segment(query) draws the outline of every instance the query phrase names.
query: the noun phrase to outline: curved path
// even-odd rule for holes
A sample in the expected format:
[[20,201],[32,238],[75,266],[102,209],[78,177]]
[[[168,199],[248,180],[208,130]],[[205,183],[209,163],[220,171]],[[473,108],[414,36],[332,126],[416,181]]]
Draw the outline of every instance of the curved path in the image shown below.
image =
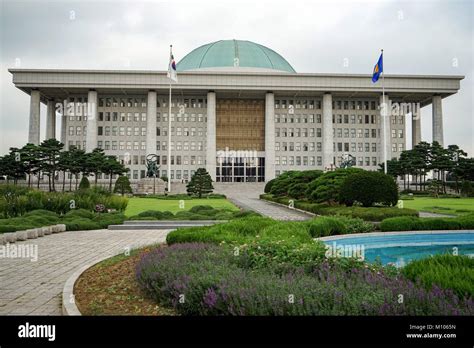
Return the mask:
[[300,211],[290,209],[277,204],[272,203],[255,197],[251,197],[242,195],[228,195],[228,198],[235,204],[240,207],[244,209],[253,210],[261,214],[272,218],[278,220],[292,221],[296,221],[305,220],[313,218],[313,216]]
[[22,246],[37,247],[37,262],[29,258],[12,258],[0,257],[0,315],[61,315],[61,295],[65,282],[75,270],[104,256],[117,254],[137,247],[164,242],[169,230],[112,231],[108,230],[96,230],[92,231],[82,231],[66,232],[15,243],[9,245],[10,249]]

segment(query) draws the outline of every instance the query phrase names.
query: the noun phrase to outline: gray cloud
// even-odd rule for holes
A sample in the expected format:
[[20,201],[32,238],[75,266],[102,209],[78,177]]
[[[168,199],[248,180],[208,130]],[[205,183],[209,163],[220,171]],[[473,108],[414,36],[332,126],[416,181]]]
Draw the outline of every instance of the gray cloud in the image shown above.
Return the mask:
[[[27,142],[29,97],[14,87],[7,69],[15,66],[15,59],[19,59],[23,68],[138,69],[166,70],[169,44],[173,43],[175,56],[177,60],[196,47],[215,40],[236,38],[254,41],[270,47],[284,56],[298,72],[370,73],[382,46],[385,52],[385,69],[387,74],[451,74],[467,76],[461,83],[461,92],[443,100],[446,144],[456,143],[473,155],[474,151],[473,82],[473,5],[471,1],[401,1],[335,1],[204,1],[40,1],[0,1],[0,49],[1,53],[0,90],[0,154],[5,153],[10,146],[20,146]],[[422,138],[431,142],[431,107],[422,109]],[[45,121],[42,117],[42,135],[44,135]],[[346,68],[343,64],[344,58],[350,63]],[[452,65],[456,59],[458,66]]]

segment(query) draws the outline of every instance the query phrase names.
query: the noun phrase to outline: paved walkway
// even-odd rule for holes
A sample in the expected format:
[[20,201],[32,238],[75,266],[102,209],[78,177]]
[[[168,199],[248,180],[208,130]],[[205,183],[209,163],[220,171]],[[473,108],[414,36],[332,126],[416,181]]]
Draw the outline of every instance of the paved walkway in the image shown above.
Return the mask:
[[0,315],[61,315],[61,295],[64,284],[71,274],[79,268],[104,256],[116,254],[123,251],[127,248],[134,248],[164,241],[169,230],[125,231],[93,230],[95,231],[83,231],[65,232],[11,244],[10,247],[17,247],[21,245],[37,245],[37,262],[32,262],[30,258],[0,258]]
[[445,214],[435,213],[429,212],[419,211],[419,217],[426,218],[438,217],[447,218],[453,218],[457,217],[455,215],[451,215]]
[[285,220],[289,221],[304,220],[310,219],[313,217],[311,215],[307,214],[265,201],[255,197],[251,197],[242,195],[232,195],[227,197],[237,205],[242,208],[246,209],[253,210],[261,214],[272,218],[278,220]]

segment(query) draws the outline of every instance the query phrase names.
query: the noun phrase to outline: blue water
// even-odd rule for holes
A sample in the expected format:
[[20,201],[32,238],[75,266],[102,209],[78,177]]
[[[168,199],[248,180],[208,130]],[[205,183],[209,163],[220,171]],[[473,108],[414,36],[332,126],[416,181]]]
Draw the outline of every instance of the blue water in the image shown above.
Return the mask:
[[432,234],[420,232],[416,234],[385,235],[383,236],[362,236],[336,239],[323,242],[334,247],[335,242],[337,247],[348,247],[352,246],[356,249],[363,246],[364,254],[364,260],[367,262],[381,261],[383,265],[393,264],[400,268],[412,260],[424,258],[437,254],[456,253],[460,255],[468,255],[474,258],[474,233],[440,233]]

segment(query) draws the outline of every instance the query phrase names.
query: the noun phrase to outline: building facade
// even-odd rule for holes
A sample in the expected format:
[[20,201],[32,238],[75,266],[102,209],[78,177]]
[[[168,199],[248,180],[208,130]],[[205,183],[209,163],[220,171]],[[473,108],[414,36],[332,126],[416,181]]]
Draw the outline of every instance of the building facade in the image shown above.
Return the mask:
[[[139,180],[145,176],[145,162],[147,154],[157,154],[160,166],[160,176],[168,176],[174,183],[189,180],[196,168],[205,167],[216,182],[265,182],[288,170],[329,169],[337,167],[350,154],[358,167],[374,171],[384,159],[384,144],[388,160],[406,149],[406,138],[411,135],[413,145],[421,141],[421,108],[432,103],[433,140],[443,143],[443,122],[442,99],[458,92],[463,76],[385,75],[385,104],[380,83],[372,84],[371,75],[297,73],[286,60],[273,50],[249,41],[224,40],[198,47],[178,62],[178,83],[172,83],[171,114],[169,114],[169,81],[165,71],[151,71],[10,69],[15,86],[30,95],[29,142],[37,144],[45,138],[58,138],[68,148],[75,146],[90,151],[98,147],[115,156],[130,169],[129,175],[132,180]],[[47,104],[45,137],[40,137],[40,103]],[[61,121],[61,134],[56,134],[56,119]],[[412,134],[407,134],[406,122],[411,122]],[[171,143],[167,138],[171,131]],[[168,147],[172,155],[168,159]]]

